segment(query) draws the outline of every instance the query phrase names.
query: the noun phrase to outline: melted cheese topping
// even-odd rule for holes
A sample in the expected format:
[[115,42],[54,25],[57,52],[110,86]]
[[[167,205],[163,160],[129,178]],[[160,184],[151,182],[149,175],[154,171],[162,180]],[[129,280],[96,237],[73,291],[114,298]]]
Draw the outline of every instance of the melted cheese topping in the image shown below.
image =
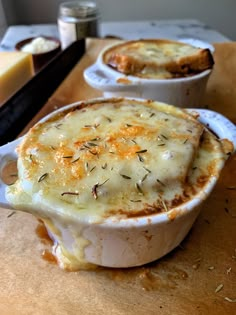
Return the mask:
[[202,125],[193,118],[175,110],[171,107],[167,107],[169,111],[163,111],[162,105],[150,102],[147,106],[140,101],[122,101],[111,103],[96,103],[91,106],[83,108],[78,108],[67,113],[63,113],[48,121],[39,124],[32,128],[18,149],[19,157],[18,161],[19,179],[16,183],[8,188],[7,197],[16,208],[54,208],[61,213],[73,213],[88,222],[99,222],[107,217],[119,215],[129,217],[151,214],[168,210],[190,199],[203,186],[199,184],[199,178],[204,178],[203,184],[215,172],[216,152],[213,159],[209,150],[217,148],[221,159],[220,143],[211,135],[204,130]]
[[125,45],[118,48],[119,53],[124,53],[129,56],[140,58],[145,61],[151,62],[157,62],[157,59],[159,64],[165,63],[167,59],[170,60],[174,60],[184,55],[188,55],[199,51],[199,49],[195,47],[177,42],[158,43],[150,41],[151,42],[135,42],[127,46]]
[[[209,58],[210,52],[207,54],[203,53],[204,50],[184,43],[174,41],[162,40],[140,40],[138,41],[122,42],[119,44],[108,49],[104,54],[103,61],[110,66],[123,73],[144,78],[165,79],[193,74],[194,72],[190,73],[185,73],[184,70],[191,62],[195,63],[198,58],[198,64],[201,68],[202,64],[201,58]],[[213,64],[207,64],[205,69],[199,69],[199,72],[211,68]],[[207,63],[210,61],[203,61]],[[195,73],[197,72],[195,68]]]
[[[221,143],[194,118],[178,108],[155,102],[119,99],[109,99],[105,101],[95,101],[88,105],[81,104],[56,114],[51,118],[34,126],[24,138],[18,149],[18,181],[7,188],[6,199],[17,209],[29,212],[40,218],[45,224],[54,241],[53,252],[57,259],[60,267],[69,270],[73,270],[94,268],[86,254],[86,249],[93,241],[87,234],[92,223],[96,226],[108,219],[114,221],[156,214],[168,211],[170,220],[174,220],[175,210],[200,192],[212,176],[217,176],[225,158]],[[96,253],[103,250],[96,247]]]

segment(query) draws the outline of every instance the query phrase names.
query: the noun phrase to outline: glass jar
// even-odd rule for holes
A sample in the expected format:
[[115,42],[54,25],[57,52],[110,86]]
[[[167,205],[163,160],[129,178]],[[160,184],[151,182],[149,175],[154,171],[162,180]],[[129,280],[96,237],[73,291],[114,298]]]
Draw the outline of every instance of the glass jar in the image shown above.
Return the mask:
[[64,49],[68,46],[73,42],[79,39],[87,37],[99,37],[98,25],[99,15],[97,6],[95,1],[72,1],[68,2],[61,3],[59,7],[58,20],[58,29],[61,42],[62,49]]

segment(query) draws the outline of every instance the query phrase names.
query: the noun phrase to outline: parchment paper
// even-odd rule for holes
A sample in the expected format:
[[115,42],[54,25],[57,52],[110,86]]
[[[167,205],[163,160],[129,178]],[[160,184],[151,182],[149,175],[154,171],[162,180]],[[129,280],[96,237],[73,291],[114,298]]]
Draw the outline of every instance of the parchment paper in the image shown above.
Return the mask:
[[[205,204],[201,213],[189,234],[180,246],[164,258],[149,265],[137,268],[121,270],[104,269],[100,268],[96,271],[64,272],[57,265],[42,258],[43,251],[51,246],[36,234],[36,230],[39,224],[37,219],[28,214],[0,209],[0,315],[9,315],[80,314],[84,315],[99,314],[119,315],[128,314],[146,314],[150,315],[159,314],[172,314],[176,315],[195,314],[236,314],[236,166],[236,156],[232,156],[228,162],[214,191]],[[236,123],[236,43],[222,43],[215,45],[215,66],[209,82],[203,105],[222,113]],[[77,65],[33,121],[25,128],[24,132],[41,117],[55,108],[81,99],[100,96],[100,93],[87,86],[83,79],[82,70],[94,61],[99,50],[109,42],[95,39],[88,42],[88,50],[81,62]]]

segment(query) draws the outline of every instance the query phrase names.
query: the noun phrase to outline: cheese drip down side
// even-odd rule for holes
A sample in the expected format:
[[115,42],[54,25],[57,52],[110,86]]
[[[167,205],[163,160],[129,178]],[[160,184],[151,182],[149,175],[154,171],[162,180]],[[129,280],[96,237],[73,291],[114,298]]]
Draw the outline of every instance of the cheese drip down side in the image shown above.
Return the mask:
[[81,106],[60,113],[54,117],[33,127],[26,136],[18,149],[18,164],[19,178],[16,183],[8,187],[6,195],[8,200],[15,208],[37,213],[46,208],[53,210],[61,215],[74,216],[85,222],[100,222],[109,217],[135,217],[167,211],[187,201],[200,191],[210,177],[217,174],[217,161],[224,158],[220,142],[201,125],[197,120],[171,106],[167,107],[155,102],[144,103],[140,101],[122,100],[116,101],[98,102],[88,106]]

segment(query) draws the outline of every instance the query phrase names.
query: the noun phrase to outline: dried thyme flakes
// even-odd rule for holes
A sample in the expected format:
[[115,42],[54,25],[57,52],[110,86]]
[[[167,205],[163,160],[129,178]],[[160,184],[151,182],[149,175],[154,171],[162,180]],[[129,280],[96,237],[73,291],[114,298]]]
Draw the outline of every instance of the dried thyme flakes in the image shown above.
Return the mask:
[[60,129],[60,127],[64,124],[61,123],[59,123],[55,125],[55,128]]
[[166,186],[161,180],[157,179],[156,180],[157,182],[163,186]]
[[228,190],[236,190],[236,186],[229,186],[225,188]]
[[141,180],[142,183],[145,181],[149,174],[150,173],[146,173]]
[[192,266],[193,269],[196,270],[199,268],[202,260],[202,258],[198,257],[200,258],[195,259],[194,264]]
[[135,152],[137,154],[146,153],[147,151],[147,149],[143,149]]
[[61,196],[68,195],[72,195],[77,196],[80,194],[77,192],[65,192],[61,193]]
[[215,269],[215,267],[213,266],[209,266],[208,269],[209,270],[211,271]]
[[149,173],[151,173],[151,170],[150,170],[144,166],[142,167]]
[[93,147],[97,147],[99,145],[93,142],[87,142],[87,145]]
[[224,297],[225,300],[232,303],[236,303],[236,298],[234,299],[232,299],[228,297]]
[[102,169],[106,169],[107,167],[107,163],[105,162],[101,167]]
[[137,183],[135,183],[135,188],[137,189],[138,193],[143,195],[144,194],[139,184]]
[[99,124],[95,124],[93,125],[84,125],[85,128],[90,128],[95,130],[101,125]]
[[80,157],[77,158],[70,163],[74,163],[80,160]]
[[225,207],[224,209],[226,213],[230,215],[231,217],[235,218],[236,216],[236,214],[233,214],[232,211],[230,211],[228,207]]
[[85,171],[88,172],[89,166],[88,162],[85,162],[84,165]]
[[161,134],[161,137],[165,139],[166,140],[168,140],[168,137],[163,134]]
[[90,150],[88,150],[90,154],[95,155],[98,157],[99,157],[98,152],[94,152]]
[[91,141],[98,141],[102,139],[100,137],[96,137],[90,140]]
[[131,180],[130,179],[132,178],[129,176],[124,174],[120,174],[120,176],[121,176],[125,179]]
[[215,290],[215,293],[217,293],[221,291],[223,289],[224,285],[222,283],[218,285]]
[[144,162],[144,158],[139,154],[138,155],[138,159],[140,162]]
[[92,194],[95,199],[99,198],[98,197],[97,193],[97,189],[99,185],[99,183],[96,183],[92,188]]
[[89,172],[91,173],[96,167],[97,166],[95,166],[91,168]]
[[97,192],[98,187],[100,187],[106,183],[108,180],[109,182],[109,178],[107,179],[102,183],[101,184],[97,183],[94,185],[93,186],[91,191],[94,198],[95,199],[99,198],[98,197],[98,190]]
[[16,214],[16,211],[12,211],[11,213],[7,215],[7,218],[9,218],[15,214]]
[[163,207],[166,213],[167,211],[168,213],[168,209],[166,203],[163,199],[159,197]]
[[39,177],[38,182],[42,182],[48,175],[48,173],[45,173]]
[[231,273],[230,272],[232,271],[232,268],[230,266],[226,271],[227,275]]

